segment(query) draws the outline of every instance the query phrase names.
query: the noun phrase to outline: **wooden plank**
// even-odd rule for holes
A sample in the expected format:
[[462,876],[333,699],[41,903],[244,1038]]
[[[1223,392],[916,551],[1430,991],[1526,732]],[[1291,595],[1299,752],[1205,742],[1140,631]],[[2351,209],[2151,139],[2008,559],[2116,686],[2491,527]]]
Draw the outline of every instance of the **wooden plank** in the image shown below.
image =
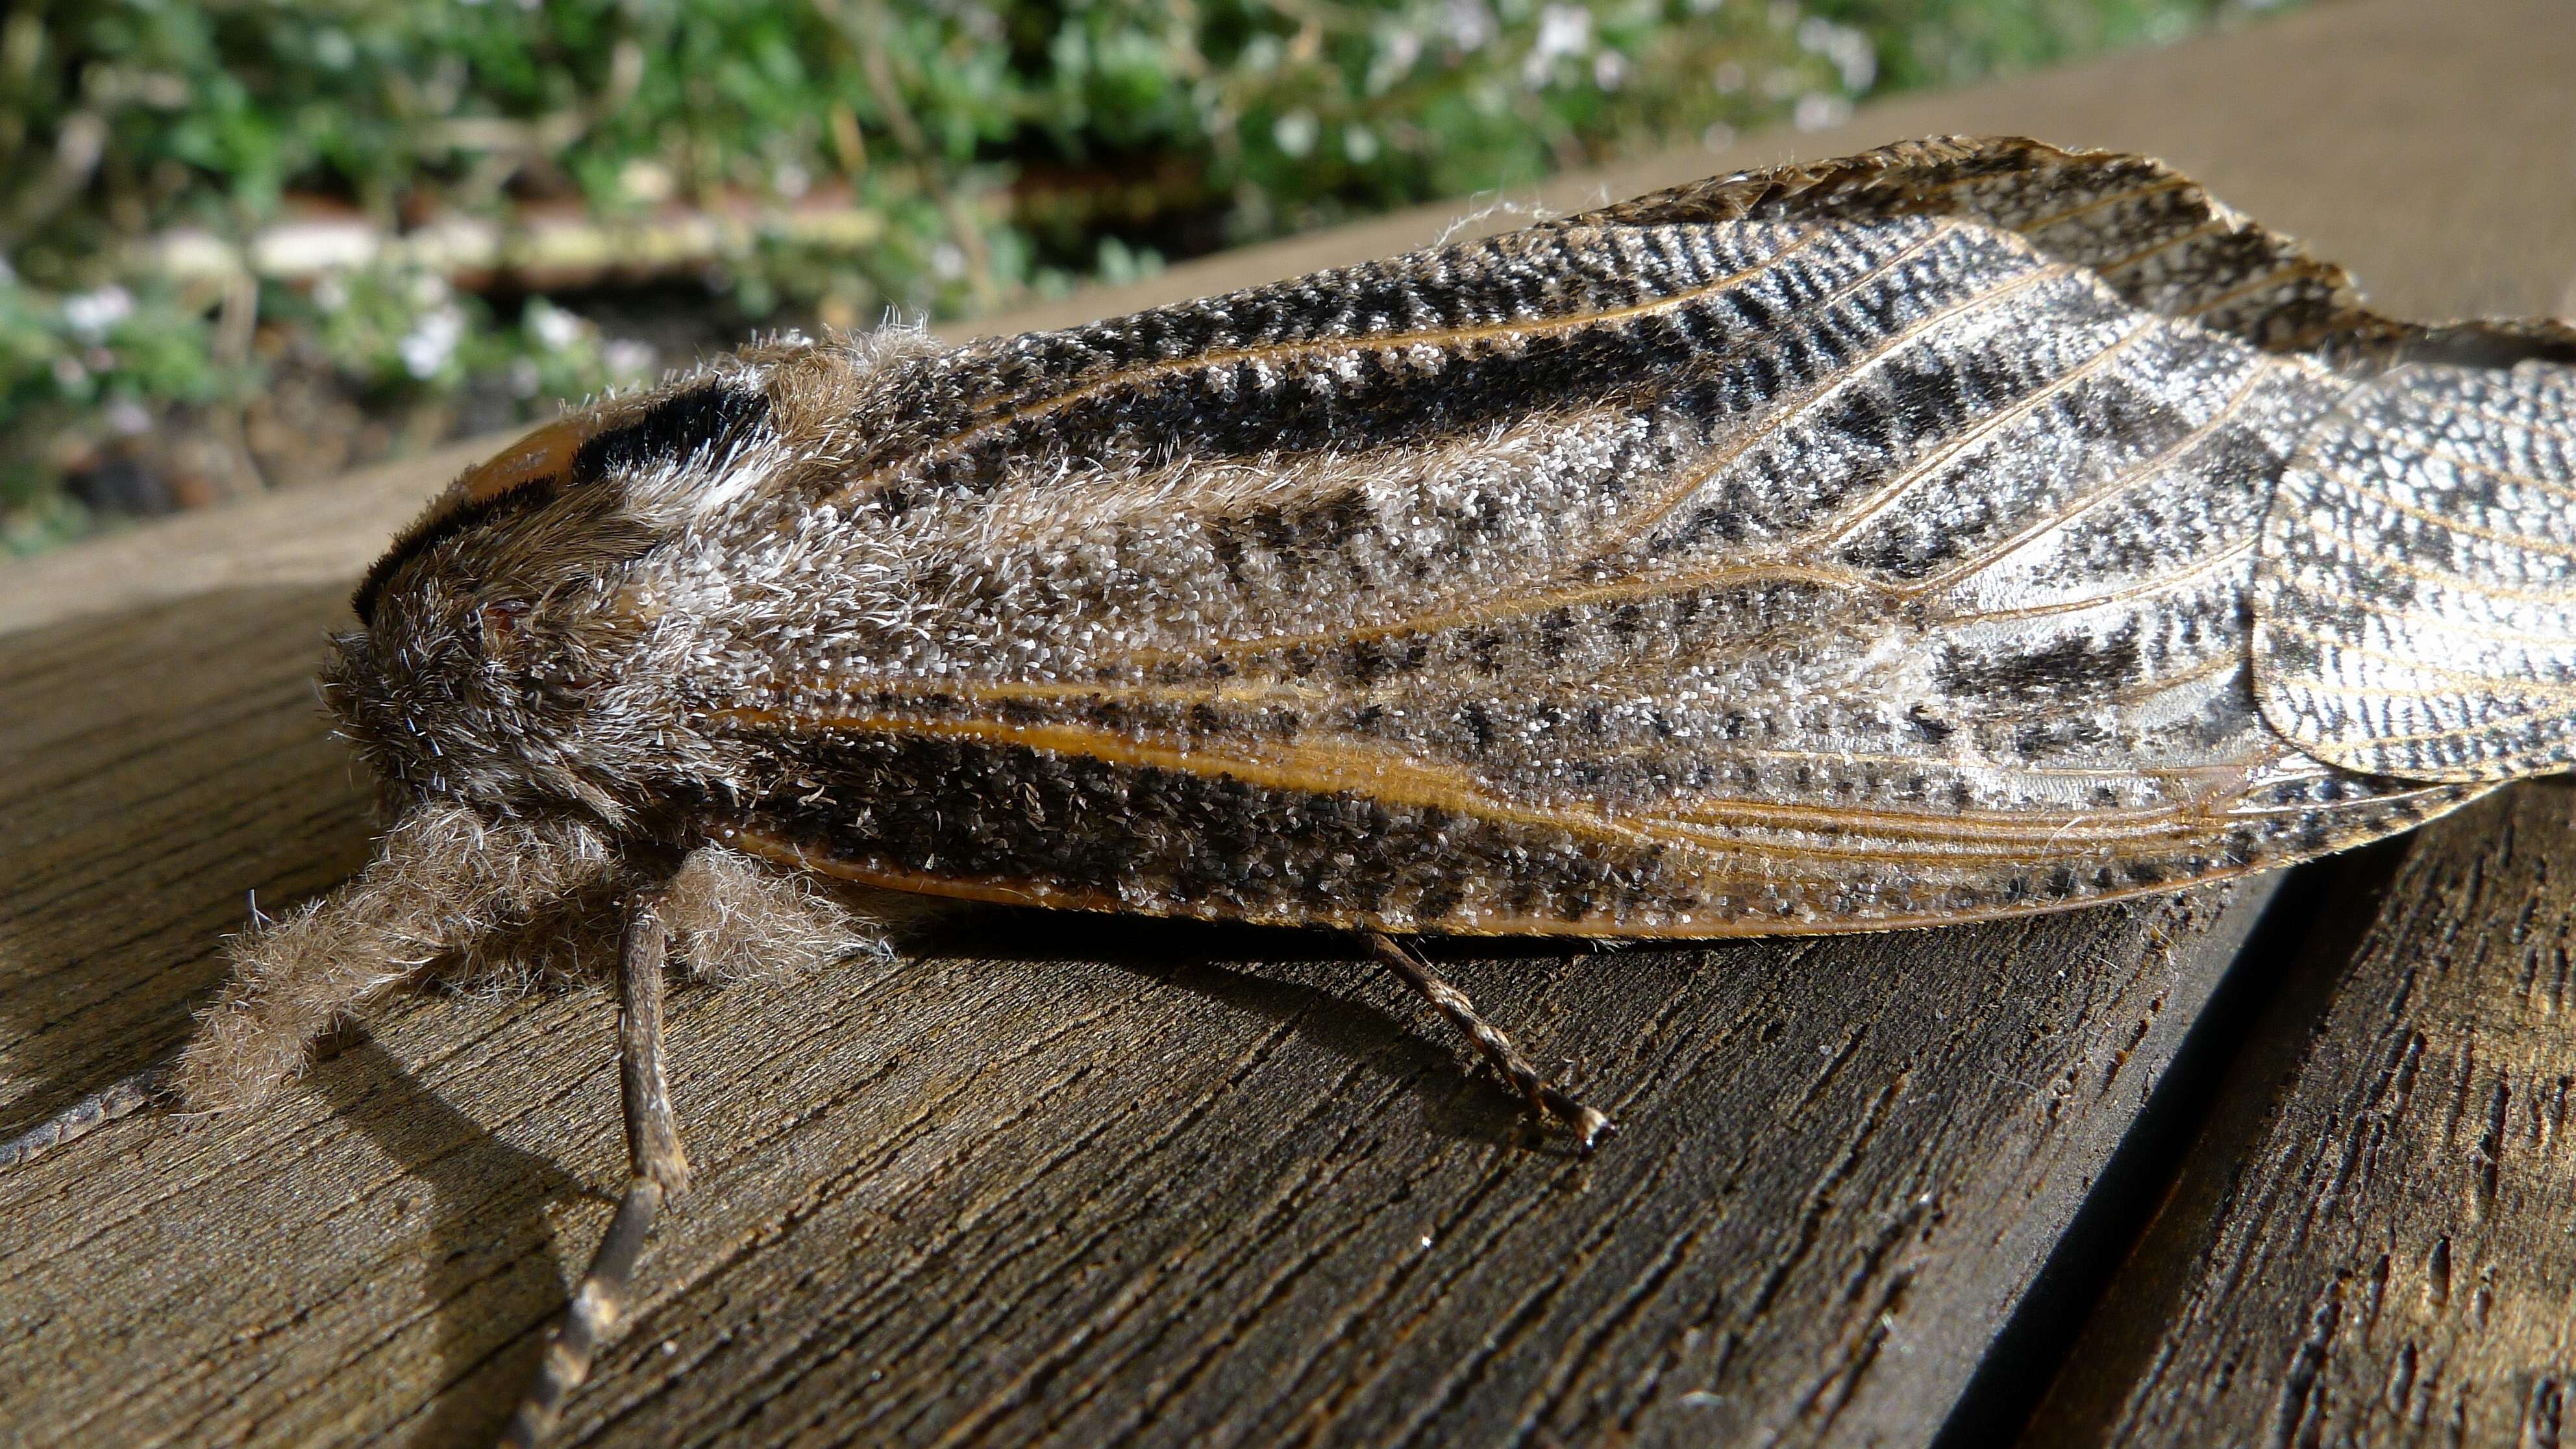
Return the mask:
[[2556,783],[2509,792],[2426,830],[2375,898],[2349,901],[2371,925],[2357,952],[2317,951],[2267,1021],[2184,1176],[2080,1339],[2027,1441],[2033,1444],[2203,1445],[2216,1442],[2553,1445],[2576,1426],[2576,1133],[2576,1031],[2576,794]]
[[[1649,1441],[1919,1442],[1933,1432],[2152,1090],[2246,925],[2259,890],[1979,930],[1695,951],[1511,950],[1451,961],[1457,978],[1540,1057],[1573,1057],[1629,1134],[1589,1164],[1522,1146],[1511,1108],[1404,999],[1327,943],[1274,935],[999,915],[897,967],[674,997],[675,1089],[702,1177],[646,1258],[637,1325],[575,1407],[570,1439],[1265,1442],[1279,1438],[1579,1442],[1621,1429]],[[370,1014],[300,1088],[249,1118],[126,1123],[0,1180],[0,1430],[30,1442],[304,1441],[376,1432],[441,1444],[488,1435],[605,1217],[620,1160],[607,1004],[588,987],[495,1001],[413,995]],[[0,1130],[11,1130],[177,1041],[250,891],[275,904],[333,881],[365,850],[361,789],[315,713],[306,677],[352,574],[439,474],[415,468],[336,495],[283,495],[0,574],[0,871]],[[1795,148],[1818,155],[1906,133],[1980,127],[2169,151],[2260,215],[2288,205],[2329,254],[2368,253],[2416,311],[2558,290],[2576,237],[2565,186],[2537,185],[2576,126],[2543,0],[2425,10],[2394,2],[2328,7],[2268,29],[1970,96],[1905,101]],[[1274,251],[1167,283],[1196,290],[1296,269]],[[1775,158],[1780,140],[1727,157],[1667,158],[1666,178]],[[2368,114],[2319,103],[2371,94]]]

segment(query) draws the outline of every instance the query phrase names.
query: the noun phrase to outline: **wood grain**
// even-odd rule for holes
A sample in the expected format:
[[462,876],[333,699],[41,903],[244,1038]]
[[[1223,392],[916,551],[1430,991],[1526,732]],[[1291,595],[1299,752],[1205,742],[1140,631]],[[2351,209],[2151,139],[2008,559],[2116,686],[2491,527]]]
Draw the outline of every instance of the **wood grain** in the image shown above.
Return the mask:
[[[1446,953],[1442,964],[1540,1059],[1572,1058],[1628,1134],[1589,1163],[1526,1144],[1510,1104],[1407,998],[1336,943],[1297,937],[998,914],[899,966],[673,997],[674,1091],[701,1177],[645,1258],[636,1326],[573,1406],[571,1442],[1531,1442],[1922,1442],[1933,1434],[2149,1099],[2254,910],[2249,891],[1975,930],[1690,951]],[[0,1180],[0,1435],[21,1443],[472,1442],[492,1432],[604,1218],[621,1169],[608,1001],[592,986],[497,1001],[410,994],[344,1032],[307,1080],[257,1116],[122,1123]],[[456,461],[173,522],[0,575],[0,1130],[11,1131],[174,1044],[214,977],[217,934],[342,876],[367,848],[361,788],[316,712],[307,678],[358,568]],[[1833,133],[1769,139],[1558,187],[1560,206],[1724,169],[1942,130],[2001,130],[2164,153],[2241,205],[2358,262],[2374,293],[2407,313],[2549,309],[2576,279],[2574,41],[2553,0],[2428,7],[2382,0],[1967,95],[1901,100]],[[1101,313],[1419,241],[1363,228],[1167,275],[1160,296],[1091,297]],[[2453,1311],[2474,1303],[2484,1268],[2525,1347],[2554,1343],[2508,1249],[2549,1250],[2488,1227],[2452,1231]],[[2240,1394],[2225,1439],[2270,1435],[2276,1405]],[[2537,1159],[2508,1145],[2498,1193]]]
[[2147,1237],[2107,1294],[2030,1436],[2032,1444],[2195,1445],[2260,1437],[2277,1444],[2557,1444],[2569,1433],[2576,1377],[2576,1120],[2576,791],[2555,783],[2506,793],[2426,830],[2376,898],[2358,953],[2320,952],[2265,1026],[2212,1127]]

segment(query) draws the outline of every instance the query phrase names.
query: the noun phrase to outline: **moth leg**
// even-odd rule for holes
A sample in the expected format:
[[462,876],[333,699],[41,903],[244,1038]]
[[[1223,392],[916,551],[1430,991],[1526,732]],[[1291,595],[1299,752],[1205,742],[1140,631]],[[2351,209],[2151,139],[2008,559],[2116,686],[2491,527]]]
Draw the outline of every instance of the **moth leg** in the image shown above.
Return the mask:
[[621,862],[601,833],[587,825],[551,819],[488,821],[461,804],[441,803],[416,807],[386,831],[371,862],[327,896],[225,943],[234,973],[220,1000],[200,1015],[196,1033],[181,1055],[178,1082],[191,1110],[208,1111],[250,1106],[302,1070],[309,1044],[356,1008],[453,952],[467,950],[584,890],[615,880]]
[[690,1174],[671,1109],[663,1058],[663,978],[671,934],[659,889],[637,893],[629,907],[619,966],[621,1095],[630,1157],[630,1180],[618,1211],[549,1342],[535,1379],[503,1433],[502,1445],[531,1449],[555,1427],[567,1397],[585,1380],[596,1352],[619,1327],[632,1272],[662,1202],[686,1189]]
[[1588,1152],[1618,1129],[1604,1113],[1581,1103],[1547,1081],[1499,1028],[1483,1018],[1463,992],[1438,977],[1422,959],[1386,934],[1372,931],[1365,934],[1375,957],[1462,1033],[1525,1099],[1535,1114],[1560,1120],[1576,1134],[1580,1148]]
[[101,1126],[139,1112],[147,1106],[176,1098],[176,1059],[151,1065],[83,1098],[43,1122],[0,1145],[0,1169],[14,1168],[56,1147],[81,1137]]

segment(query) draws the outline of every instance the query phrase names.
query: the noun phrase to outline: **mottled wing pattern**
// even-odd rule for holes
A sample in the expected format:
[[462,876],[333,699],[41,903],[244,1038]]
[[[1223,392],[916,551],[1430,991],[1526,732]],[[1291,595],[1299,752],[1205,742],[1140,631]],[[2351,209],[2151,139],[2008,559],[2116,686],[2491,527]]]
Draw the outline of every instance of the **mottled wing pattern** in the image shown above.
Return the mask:
[[2346,270],[2224,205],[2190,177],[2151,157],[2068,151],[2023,138],[1932,138],[1901,143],[1858,155],[1693,183],[1572,217],[1564,225],[1706,222],[1797,216],[1869,220],[1918,215],[1952,216],[2014,232],[2048,258],[2084,268],[2128,302],[2277,353],[2302,353],[2349,366],[2371,366],[2418,353],[2499,366],[2527,356],[2576,363],[2576,328],[2547,320],[2421,326],[2372,313]]
[[2310,753],[2349,769],[2432,780],[2494,780],[2566,768],[2576,757],[2576,370],[2527,361],[2508,371],[2410,365],[2355,390],[2311,432],[2286,473],[2267,530],[2257,596],[2256,668],[2265,712],[2277,730]]
[[2072,152],[2016,138],[1936,138],[1906,142],[1856,156],[1682,186],[1573,218],[1570,224],[1758,218],[1783,215],[1834,216],[1858,220],[1914,215],[1952,215],[2014,232],[2047,257],[2085,268],[2128,302],[2276,352],[2310,351],[2334,338],[2350,344],[2402,328],[2368,312],[2345,270],[2226,207],[2190,178],[2151,157]]
[[1698,936],[1919,925],[2160,889],[2307,856],[2410,825],[2477,792],[2351,772],[2300,753],[2262,723],[2249,672],[2249,593],[2272,487],[2305,431],[2348,387],[2322,363],[2250,345],[2330,327],[2340,275],[2295,322],[2207,325],[2250,288],[2191,262],[2195,223],[2118,276],[2035,243],[2180,191],[2122,157],[2082,189],[2075,159],[2010,144],[1953,182],[1978,205],[1861,206],[1793,186],[1749,205],[1636,207],[1070,331],[990,342],[910,363],[886,413],[814,463],[797,567],[897,576],[874,609],[789,622],[761,687],[723,717],[774,758],[778,787],[725,813],[737,841],[780,858],[890,886],[1004,900],[1287,923],[1465,931]]
[[2012,231],[2049,258],[2085,268],[2126,301],[2278,353],[2307,355],[2357,373],[2412,359],[2496,369],[2529,359],[2576,365],[2576,325],[2553,319],[2486,320],[2428,325],[2393,319],[2370,310],[2347,270],[2224,205],[2188,176],[2150,157],[2064,150],[2024,138],[1951,138],[1903,142],[1859,155],[1696,182],[1580,215],[1563,224],[1717,221],[1794,215],[1876,219],[1913,215],[1952,215]]

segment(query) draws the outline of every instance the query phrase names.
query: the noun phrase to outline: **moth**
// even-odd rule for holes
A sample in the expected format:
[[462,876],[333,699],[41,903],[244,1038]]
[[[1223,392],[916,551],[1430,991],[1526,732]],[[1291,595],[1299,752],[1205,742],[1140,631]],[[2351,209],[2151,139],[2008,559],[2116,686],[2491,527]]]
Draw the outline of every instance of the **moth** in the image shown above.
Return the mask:
[[117,1085],[0,1151],[16,1161],[169,1091],[197,1109],[245,1108],[300,1071],[309,1042],[347,1011],[442,962],[494,962],[601,931],[617,934],[630,1186],[509,1435],[540,1438],[616,1321],[650,1221],[689,1178],[660,1057],[665,968],[718,976],[886,950],[930,905],[980,901],[1351,931],[1588,1146],[1609,1124],[1554,1086],[1397,938],[1419,934],[1693,938],[1914,927],[2070,907],[2280,866],[2409,828],[2515,778],[2565,769],[2576,736],[2576,330],[2555,322],[2408,325],[2366,311],[2348,277],[2156,161],[2009,139],[1940,139],[1708,181],[1500,235],[1072,329],[944,347],[908,331],[764,344],[545,426],[462,478],[369,571],[321,679],[328,707],[382,785],[389,824],[373,862],[327,897],[232,941],[233,980],[173,1069]]

